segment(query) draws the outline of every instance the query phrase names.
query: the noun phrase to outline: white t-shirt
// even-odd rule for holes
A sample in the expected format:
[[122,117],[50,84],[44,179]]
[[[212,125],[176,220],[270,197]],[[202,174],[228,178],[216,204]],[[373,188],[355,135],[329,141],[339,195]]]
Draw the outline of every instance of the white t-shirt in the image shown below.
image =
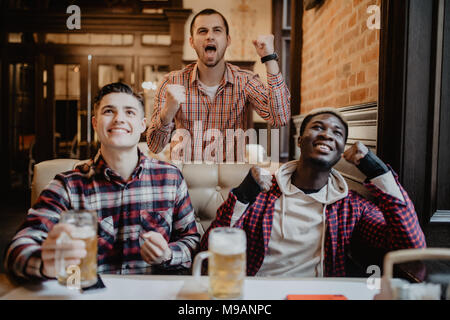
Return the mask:
[[207,86],[203,83],[200,80],[199,82],[201,87],[209,97],[210,97],[213,101],[217,92],[217,90],[219,86],[219,84],[215,86]]

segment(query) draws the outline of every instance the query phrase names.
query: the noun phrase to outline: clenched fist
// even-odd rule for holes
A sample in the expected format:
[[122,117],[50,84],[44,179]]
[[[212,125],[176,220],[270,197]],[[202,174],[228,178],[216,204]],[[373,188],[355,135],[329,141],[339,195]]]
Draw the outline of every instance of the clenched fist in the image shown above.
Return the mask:
[[166,86],[166,101],[164,106],[161,112],[161,120],[164,126],[172,122],[174,118],[180,107],[181,103],[185,103],[186,97],[185,87],[181,85],[175,84],[170,84]]
[[261,58],[263,57],[274,53],[274,35],[261,35],[259,36],[258,36],[257,40],[253,40],[252,42],[256,49],[257,53]]
[[143,234],[144,242],[141,248],[141,255],[145,262],[149,264],[160,264],[171,259],[172,257],[172,252],[163,236],[157,232],[151,231]]
[[355,165],[359,165],[361,159],[363,159],[367,154],[369,150],[368,149],[364,144],[358,141],[349,148],[343,153],[343,157],[349,162]]
[[251,174],[253,178],[258,184],[262,190],[262,192],[268,192],[272,184],[272,177],[269,171],[268,171],[264,169],[255,166],[251,168]]

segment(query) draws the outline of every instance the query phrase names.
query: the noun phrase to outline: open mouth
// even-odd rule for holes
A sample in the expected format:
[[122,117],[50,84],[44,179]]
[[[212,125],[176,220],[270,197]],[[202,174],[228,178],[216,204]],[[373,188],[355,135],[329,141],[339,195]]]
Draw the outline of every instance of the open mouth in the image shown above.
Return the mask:
[[217,49],[215,45],[210,44],[205,47],[205,52],[208,57],[210,57],[214,55],[216,53]]

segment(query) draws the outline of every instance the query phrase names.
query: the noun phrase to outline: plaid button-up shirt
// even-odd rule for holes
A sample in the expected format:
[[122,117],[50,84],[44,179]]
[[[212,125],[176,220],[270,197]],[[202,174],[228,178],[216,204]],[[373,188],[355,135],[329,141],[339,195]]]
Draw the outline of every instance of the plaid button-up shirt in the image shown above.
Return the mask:
[[173,165],[148,158],[139,151],[139,163],[128,181],[124,181],[120,176],[107,166],[100,153],[86,165],[80,165],[75,170],[59,174],[50,183],[42,193],[28,213],[26,220],[14,237],[6,253],[5,262],[6,269],[16,276],[24,278],[42,278],[41,245],[54,225],[58,223],[61,211],[82,209],[95,210],[98,216],[98,273],[132,274],[152,273],[152,267],[143,260],[140,253],[140,247],[143,241],[141,235],[149,231],[157,231],[164,237],[172,251],[172,259],[158,267],[169,270],[189,268],[200,238],[196,225],[194,214],[186,184],[179,170]]
[[[172,72],[167,75],[157,91],[151,123],[148,131],[147,140],[150,150],[155,153],[159,153],[170,140],[173,129],[186,129],[190,134],[193,161],[196,155],[201,155],[205,144],[204,134],[210,129],[218,129],[223,137],[229,140],[234,138],[226,135],[226,129],[238,129],[247,130],[247,118],[252,106],[257,113],[274,127],[286,126],[290,118],[290,93],[281,74],[275,75],[267,74],[268,86],[264,85],[257,74],[241,69],[231,64],[227,63],[224,77],[218,88],[214,99],[210,98],[199,83],[197,63],[192,63],[182,70]],[[161,108],[165,105],[166,90],[167,84],[176,84],[183,85],[186,89],[186,102],[181,104],[179,112],[175,116],[174,122],[164,126],[161,122],[160,115]],[[178,143],[178,139],[174,139],[171,146],[172,148]],[[223,145],[225,151],[226,140],[224,139]]]
[[[376,248],[394,250],[410,248],[426,248],[426,243],[413,204],[405,191],[399,183],[396,174],[394,174],[396,181],[405,200],[404,202],[393,196],[383,192],[370,182],[365,184],[378,205],[367,200],[354,191],[350,191],[346,197],[326,207],[326,227],[324,257],[324,276],[329,277],[341,277],[346,276],[346,261],[352,239],[356,232],[366,244]],[[247,237],[247,275],[254,276],[258,272],[268,251],[276,200],[281,196],[281,192],[274,176],[271,188],[267,193],[260,193],[253,204],[248,207],[234,226],[245,230]],[[209,232],[215,227],[229,227],[237,199],[231,191],[228,198],[218,210],[217,216],[203,236],[200,245],[201,250],[207,250]]]

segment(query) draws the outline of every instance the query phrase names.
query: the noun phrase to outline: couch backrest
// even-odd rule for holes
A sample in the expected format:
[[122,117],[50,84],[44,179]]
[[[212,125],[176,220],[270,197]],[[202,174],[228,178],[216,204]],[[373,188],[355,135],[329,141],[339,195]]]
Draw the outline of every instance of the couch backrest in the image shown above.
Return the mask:
[[63,172],[68,171],[73,169],[76,163],[80,162],[80,160],[74,159],[54,159],[45,161],[35,164],[33,178],[31,186],[31,204],[34,204],[38,197],[42,191],[57,174]]
[[[251,164],[186,164],[182,165],[178,165],[186,181],[191,200],[195,211],[197,225],[202,235],[216,215],[216,212],[220,205],[227,199],[229,191],[240,184],[252,166]],[[41,162],[35,165],[32,187],[31,198],[31,202],[33,205],[38,196],[53,178],[57,174],[66,171],[72,170],[80,160],[74,159],[55,159]],[[267,170],[274,172],[279,165],[273,165]]]

